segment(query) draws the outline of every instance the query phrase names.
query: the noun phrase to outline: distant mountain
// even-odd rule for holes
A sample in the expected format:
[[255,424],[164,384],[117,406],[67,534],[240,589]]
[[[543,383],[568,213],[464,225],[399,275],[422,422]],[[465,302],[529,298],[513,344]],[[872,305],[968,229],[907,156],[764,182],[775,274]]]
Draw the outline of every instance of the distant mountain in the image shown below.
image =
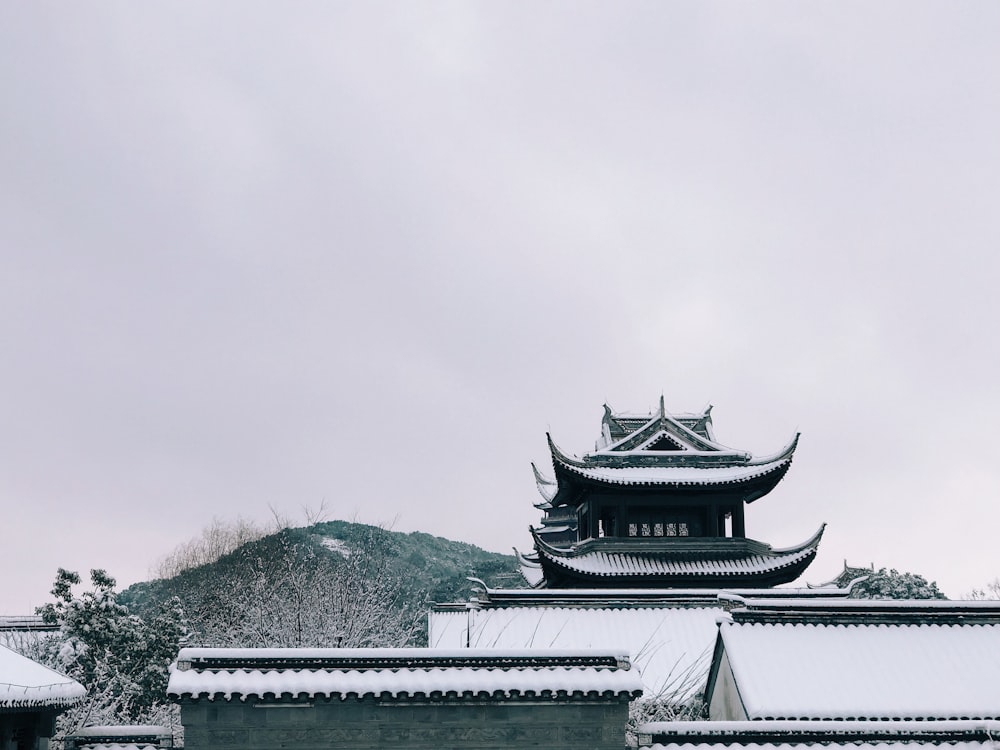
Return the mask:
[[420,645],[426,642],[426,610],[431,602],[466,601],[472,588],[468,577],[479,578],[492,587],[514,588],[524,586],[514,556],[484,551],[476,546],[418,532],[403,533],[345,521],[327,521],[307,528],[287,529],[248,543],[216,561],[187,570],[171,578],[135,584],[120,594],[119,601],[138,613],[148,613],[178,598],[192,627],[195,641],[217,645],[268,646],[295,645]]

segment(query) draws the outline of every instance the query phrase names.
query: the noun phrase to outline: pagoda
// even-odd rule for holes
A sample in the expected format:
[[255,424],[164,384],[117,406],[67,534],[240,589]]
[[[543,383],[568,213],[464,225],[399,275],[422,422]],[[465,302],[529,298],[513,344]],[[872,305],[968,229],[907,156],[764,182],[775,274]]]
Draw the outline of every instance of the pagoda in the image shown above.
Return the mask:
[[532,465],[542,502],[535,504],[543,513],[540,526],[531,528],[535,552],[518,556],[524,577],[536,588],[762,588],[791,582],[813,561],[825,526],[800,545],[782,549],[746,537],[744,506],[765,496],[780,482],[791,464],[799,435],[777,454],[761,458],[722,445],[715,440],[710,407],[698,414],[667,414],[661,397],[658,411],[642,416],[615,413],[606,405],[596,449],[580,458],[565,455],[547,435],[555,478],[547,478]]

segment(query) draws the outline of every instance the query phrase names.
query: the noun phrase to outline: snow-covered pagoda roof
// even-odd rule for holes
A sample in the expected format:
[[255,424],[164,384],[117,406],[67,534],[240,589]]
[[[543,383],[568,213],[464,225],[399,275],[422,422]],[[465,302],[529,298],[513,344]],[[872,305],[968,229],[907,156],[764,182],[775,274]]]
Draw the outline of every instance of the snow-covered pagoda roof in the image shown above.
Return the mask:
[[49,708],[63,709],[74,705],[84,697],[86,690],[80,683],[60,673],[19,654],[0,644],[0,711],[10,711]]
[[732,621],[721,621],[707,691],[712,718],[764,720],[768,719],[907,720],[1000,719],[1000,607],[995,603],[858,601],[802,602],[757,600],[732,611]]
[[705,540],[696,538],[674,539],[658,543],[647,543],[643,549],[616,549],[621,543],[606,539],[590,540],[564,549],[548,543],[533,529],[536,557],[519,555],[523,569],[530,571],[535,563],[544,572],[546,580],[556,580],[562,570],[576,579],[590,580],[596,585],[605,585],[613,581],[660,580],[662,585],[688,585],[692,582],[705,586],[739,586],[741,581],[753,580],[760,586],[786,583],[798,577],[814,559],[825,529],[825,523],[815,534],[803,543],[789,548],[775,549],[764,543],[748,539]]
[[743,486],[745,493],[744,501],[750,502],[766,494],[781,480],[791,463],[800,436],[795,436],[783,450],[765,457],[755,457],[749,452],[731,449],[716,441],[712,429],[711,406],[701,414],[673,415],[666,413],[662,397],[658,411],[641,417],[616,414],[606,405],[601,434],[594,451],[577,457],[567,454],[547,435],[556,480],[546,477],[533,465],[536,483],[542,498],[539,507],[550,506],[556,499],[561,483],[584,481],[592,484],[657,488],[710,488]]
[[642,683],[625,650],[550,649],[546,650],[498,649],[223,649],[182,648],[168,682],[168,695],[175,699],[241,700],[285,697],[292,701],[319,698],[360,698],[495,699],[572,699],[616,695],[630,698],[642,693]]

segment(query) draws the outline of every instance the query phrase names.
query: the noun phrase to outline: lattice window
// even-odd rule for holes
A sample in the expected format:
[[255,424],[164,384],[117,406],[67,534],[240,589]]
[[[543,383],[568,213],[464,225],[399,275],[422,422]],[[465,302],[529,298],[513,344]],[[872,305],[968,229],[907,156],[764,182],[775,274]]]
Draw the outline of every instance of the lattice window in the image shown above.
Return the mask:
[[629,523],[628,529],[630,537],[634,537],[638,536],[638,524],[634,523]]

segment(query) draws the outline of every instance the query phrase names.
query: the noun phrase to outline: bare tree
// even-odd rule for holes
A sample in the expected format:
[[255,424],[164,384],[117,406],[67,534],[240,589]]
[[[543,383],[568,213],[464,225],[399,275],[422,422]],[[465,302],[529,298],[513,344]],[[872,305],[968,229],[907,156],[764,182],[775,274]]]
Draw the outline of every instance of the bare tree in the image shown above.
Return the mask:
[[411,644],[420,631],[422,609],[413,605],[403,582],[391,574],[385,562],[385,531],[376,527],[358,527],[364,530],[348,541],[340,552],[324,554],[304,530],[290,529],[243,547],[225,560],[225,566],[215,566],[212,575],[179,579],[179,588],[174,589],[183,604],[192,633],[191,641],[216,646],[269,647],[328,646],[399,646]]

